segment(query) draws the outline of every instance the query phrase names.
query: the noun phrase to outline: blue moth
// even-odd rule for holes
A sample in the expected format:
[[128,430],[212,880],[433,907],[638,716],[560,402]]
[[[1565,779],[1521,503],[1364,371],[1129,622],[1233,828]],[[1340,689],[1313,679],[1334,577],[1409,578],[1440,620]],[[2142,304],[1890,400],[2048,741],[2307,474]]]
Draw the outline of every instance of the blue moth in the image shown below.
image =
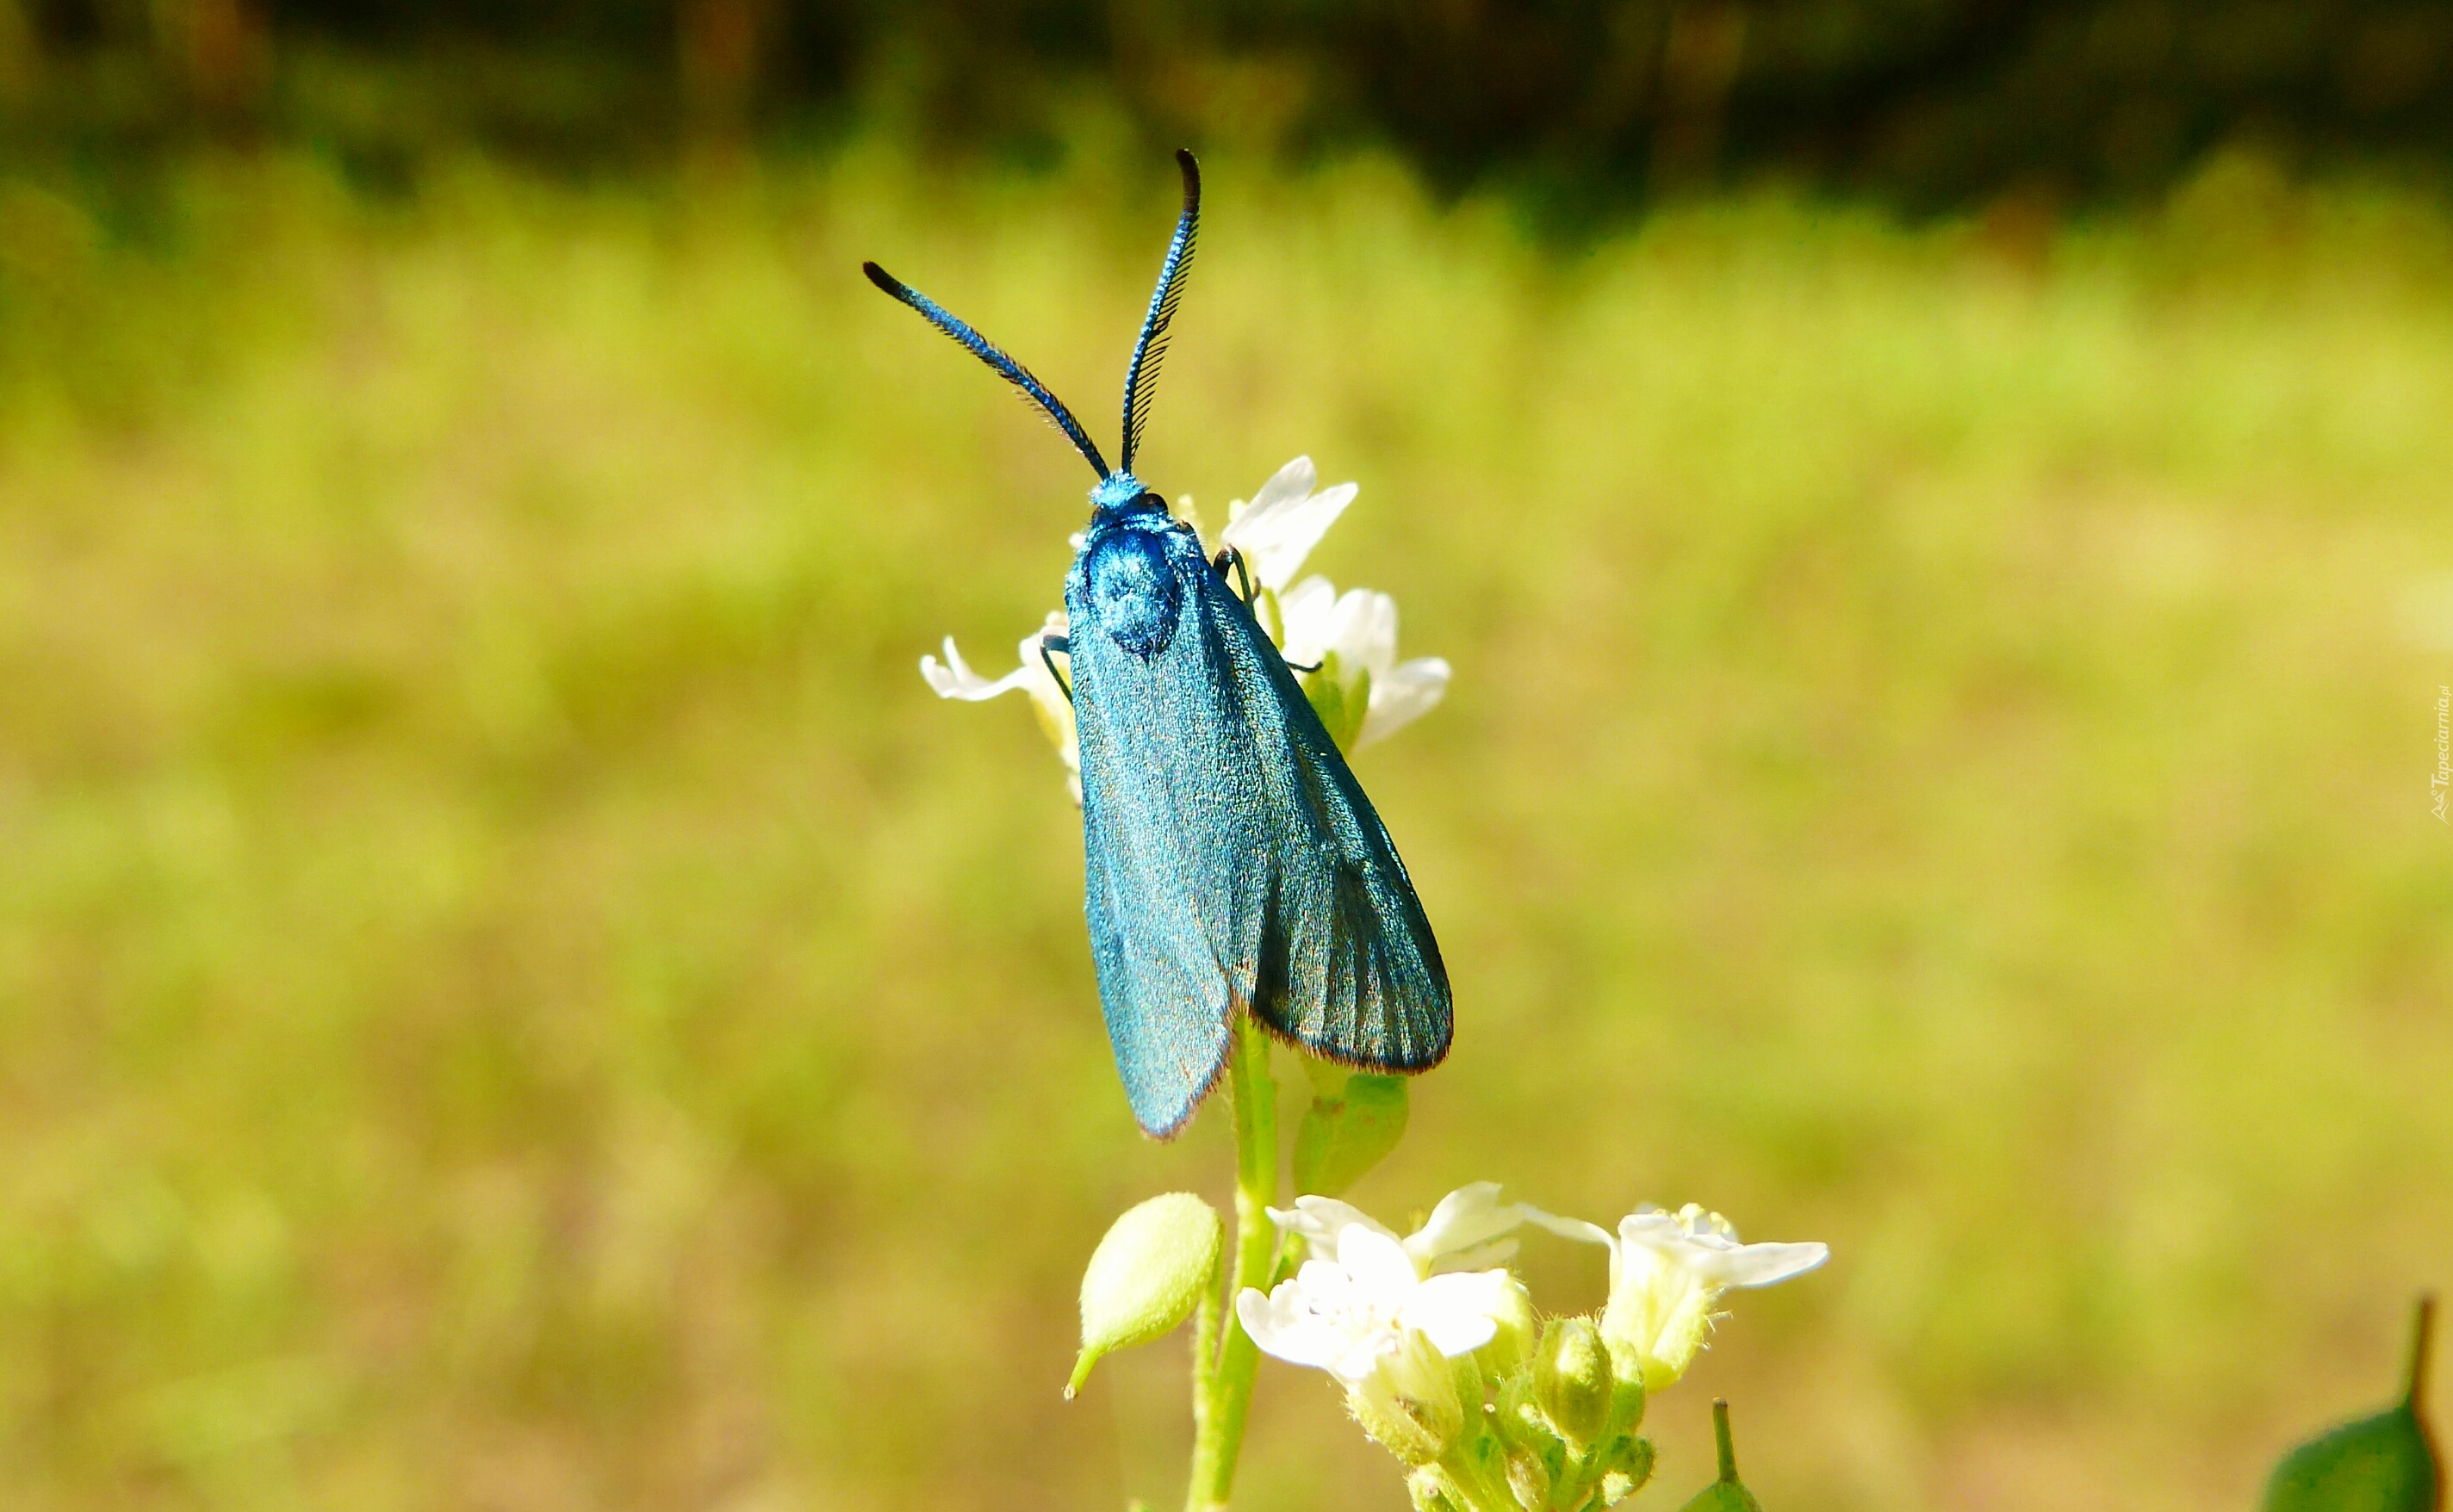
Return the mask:
[[1372,1072],[1421,1072],[1444,1059],[1453,1032],[1450,985],[1424,909],[1385,827],[1285,660],[1251,612],[1251,573],[1232,547],[1207,558],[1195,532],[1131,471],[1199,227],[1200,178],[1195,159],[1182,150],[1183,208],[1125,378],[1120,468],[1111,470],[1083,427],[1039,379],[935,302],[868,262],[867,277],[1007,379],[1063,432],[1097,474],[1090,523],[1065,582],[1067,635],[1044,637],[1039,652],[1073,702],[1078,734],[1086,854],[1086,912],[1102,1005],[1121,1079],[1142,1128],[1162,1140],[1178,1132],[1223,1073],[1241,1014],[1312,1055]]

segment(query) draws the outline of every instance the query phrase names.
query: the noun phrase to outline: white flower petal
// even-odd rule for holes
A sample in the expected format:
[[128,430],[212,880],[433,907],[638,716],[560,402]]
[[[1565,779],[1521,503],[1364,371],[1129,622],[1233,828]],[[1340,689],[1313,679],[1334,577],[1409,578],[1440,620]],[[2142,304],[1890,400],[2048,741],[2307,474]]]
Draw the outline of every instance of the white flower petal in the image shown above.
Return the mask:
[[950,635],[942,643],[946,660],[942,665],[934,656],[925,655],[920,659],[920,668],[925,680],[941,698],[978,702],[1029,686],[1029,668],[1027,665],[1002,678],[991,681],[977,675],[962,658]]
[[1356,587],[1339,598],[1330,627],[1329,644],[1344,658],[1370,671],[1375,678],[1388,670],[1394,662],[1397,640],[1397,611],[1393,598],[1386,594]]
[[1402,1345],[1402,1338],[1393,1327],[1374,1330],[1361,1337],[1326,1368],[1349,1384],[1359,1383],[1373,1376],[1382,1358],[1398,1353]]
[[1358,486],[1349,482],[1317,493],[1310,492],[1316,474],[1306,455],[1289,462],[1265,485],[1249,505],[1235,512],[1220,539],[1222,547],[1233,547],[1243,553],[1259,582],[1274,590],[1282,590],[1293,582],[1309,551],[1357,494]]
[[1496,1316],[1504,1297],[1508,1273],[1501,1269],[1434,1276],[1415,1288],[1399,1316],[1401,1323],[1426,1335],[1443,1355],[1453,1357],[1480,1347],[1496,1334]]
[[1563,1217],[1527,1205],[1523,1208],[1524,1220],[1563,1238],[1597,1244],[1614,1250],[1618,1243],[1608,1230],[1588,1222]]
[[1521,1246],[1517,1239],[1508,1237],[1445,1255],[1432,1265],[1433,1274],[1485,1270],[1503,1265],[1517,1254]]
[[1647,1356],[1647,1382],[1674,1380],[1685,1367],[1709,1326],[1714,1303],[1727,1288],[1767,1285],[1810,1271],[1828,1260],[1828,1246],[1814,1243],[1745,1244],[1723,1216],[1689,1204],[1674,1215],[1647,1205],[1622,1221],[1613,1253],[1611,1300],[1605,1315],[1605,1332],[1616,1328]]
[[1345,1307],[1357,1302],[1359,1291],[1352,1274],[1334,1260],[1314,1259],[1305,1262],[1299,1268],[1292,1283],[1298,1285],[1301,1294],[1313,1304],[1326,1308]]
[[1826,1262],[1830,1253],[1826,1244],[1810,1243],[1769,1243],[1745,1245],[1715,1257],[1709,1263],[1694,1267],[1707,1280],[1720,1286],[1734,1288],[1757,1287],[1776,1283],[1818,1268]]
[[1287,1281],[1267,1296],[1254,1288],[1246,1288],[1237,1299],[1237,1316],[1246,1332],[1265,1353],[1295,1364],[1326,1370],[1346,1352],[1349,1343],[1343,1334],[1303,1305],[1299,1283]]
[[1286,463],[1263,485],[1244,510],[1271,511],[1301,502],[1315,490],[1317,479],[1316,468],[1311,458],[1306,453]]
[[1376,1299],[1386,1298],[1390,1308],[1398,1307],[1418,1283],[1418,1271],[1401,1243],[1376,1226],[1354,1224],[1342,1229],[1338,1237],[1337,1264],[1352,1277],[1358,1288]]
[[1439,1263],[1466,1251],[1486,1246],[1513,1232],[1525,1220],[1526,1210],[1520,1204],[1500,1203],[1501,1183],[1477,1182],[1459,1188],[1444,1197],[1426,1220],[1422,1227],[1404,1241],[1404,1248],[1418,1267],[1426,1273],[1445,1269],[1486,1269],[1482,1266],[1443,1265]]
[[1351,1205],[1336,1199],[1306,1195],[1298,1198],[1294,1210],[1265,1209],[1272,1222],[1286,1233],[1305,1239],[1314,1256],[1334,1259],[1339,1236],[1346,1227],[1359,1225],[1396,1241],[1395,1233]]
[[1288,662],[1306,666],[1317,666],[1331,646],[1331,627],[1339,598],[1332,584],[1325,577],[1314,574],[1279,594],[1279,608],[1285,635],[1283,653]]
[[1429,711],[1443,700],[1450,680],[1451,667],[1444,658],[1419,658],[1394,666],[1384,675],[1374,674],[1365,721],[1355,743],[1357,749],[1386,737]]
[[[1446,1272],[1424,1279],[1414,1249],[1446,1258],[1499,1248],[1516,1221],[1514,1206],[1499,1203],[1496,1184],[1480,1184],[1450,1194],[1414,1240],[1403,1242],[1351,1205],[1320,1197],[1301,1197],[1293,1210],[1269,1210],[1274,1223],[1316,1246],[1314,1256],[1267,1297],[1247,1289],[1237,1298],[1237,1316],[1259,1347],[1278,1358],[1329,1371],[1353,1386],[1386,1381],[1392,1361],[1460,1355],[1490,1342],[1511,1295],[1512,1278],[1502,1268]],[[1335,1258],[1321,1258],[1317,1249],[1326,1235],[1334,1238]]]

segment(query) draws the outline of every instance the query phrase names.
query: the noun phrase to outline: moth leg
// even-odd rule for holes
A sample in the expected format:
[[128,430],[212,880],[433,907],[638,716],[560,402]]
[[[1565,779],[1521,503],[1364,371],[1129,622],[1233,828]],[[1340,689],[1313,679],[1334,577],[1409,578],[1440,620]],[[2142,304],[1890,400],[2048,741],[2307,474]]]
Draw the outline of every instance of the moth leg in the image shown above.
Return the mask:
[[1069,641],[1067,637],[1048,635],[1041,638],[1038,644],[1040,656],[1051,678],[1065,694],[1069,705],[1073,699],[1073,691],[1070,684],[1057,669],[1052,653],[1062,652],[1069,656]]
[[1294,663],[1290,660],[1286,659],[1282,656],[1289,669],[1301,673],[1308,674],[1318,672],[1325,664],[1317,662],[1309,665]]
[[1258,597],[1258,586],[1251,576],[1246,560],[1239,547],[1227,547],[1221,549],[1211,564],[1222,579],[1227,579],[1230,567],[1233,571],[1237,594],[1248,607]]

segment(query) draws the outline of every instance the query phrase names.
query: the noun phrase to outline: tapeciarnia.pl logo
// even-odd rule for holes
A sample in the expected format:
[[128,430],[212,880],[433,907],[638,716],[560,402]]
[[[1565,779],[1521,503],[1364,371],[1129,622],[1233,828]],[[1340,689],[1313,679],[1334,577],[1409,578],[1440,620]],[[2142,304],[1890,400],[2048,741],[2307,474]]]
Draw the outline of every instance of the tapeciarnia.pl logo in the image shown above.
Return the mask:
[[2436,768],[2431,778],[2431,812],[2442,823],[2453,824],[2447,817],[2448,791],[2453,791],[2453,686],[2440,685],[2436,706]]

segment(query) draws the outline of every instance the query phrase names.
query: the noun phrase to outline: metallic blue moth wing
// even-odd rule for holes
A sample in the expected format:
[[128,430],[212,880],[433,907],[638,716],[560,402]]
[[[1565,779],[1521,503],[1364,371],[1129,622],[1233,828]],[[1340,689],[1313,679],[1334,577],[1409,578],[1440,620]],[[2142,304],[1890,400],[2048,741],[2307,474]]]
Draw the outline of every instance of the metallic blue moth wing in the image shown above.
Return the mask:
[[1068,642],[1082,767],[1086,848],[1086,909],[1105,1015],[1126,1092],[1143,1127],[1161,1138],[1179,1130],[1222,1072],[1239,1010],[1316,1055],[1372,1070],[1421,1071],[1446,1056],[1452,1026],[1450,989],[1428,923],[1384,826],[1273,644],[1207,562],[1192,530],[1155,508],[1099,512],[1067,580]]

